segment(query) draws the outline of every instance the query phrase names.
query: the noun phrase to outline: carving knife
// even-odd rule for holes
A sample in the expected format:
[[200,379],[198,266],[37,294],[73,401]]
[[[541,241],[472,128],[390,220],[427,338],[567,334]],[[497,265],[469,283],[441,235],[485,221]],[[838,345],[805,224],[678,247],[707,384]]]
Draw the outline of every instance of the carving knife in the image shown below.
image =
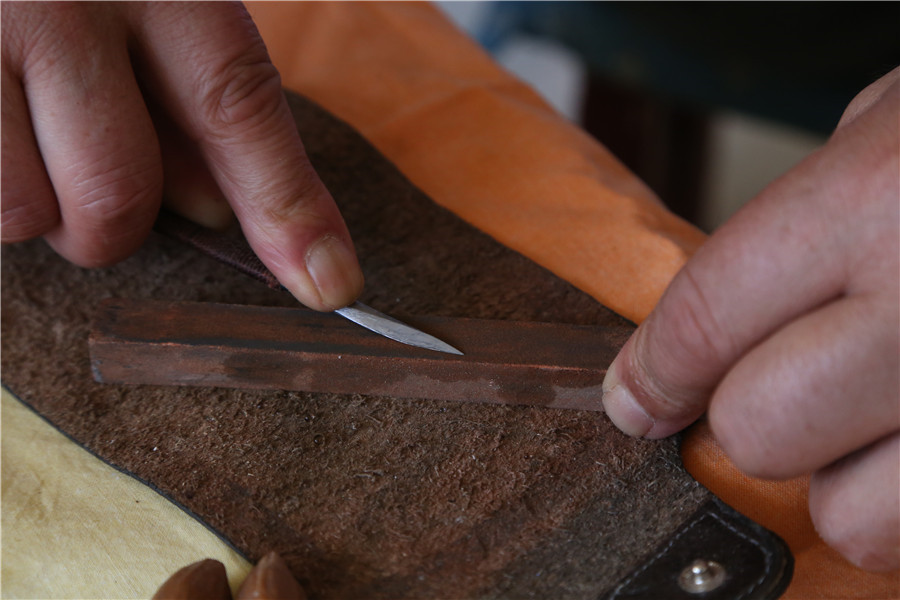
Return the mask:
[[436,351],[459,355],[464,354],[449,344],[435,337],[380,312],[358,301],[352,305],[333,311],[345,318],[363,327],[388,338],[409,345]]
[[[182,242],[276,289],[284,289],[273,275],[257,257],[243,236],[235,232],[216,231],[196,224],[170,211],[162,209],[155,225],[157,231]],[[446,342],[380,312],[360,302],[334,311],[341,316],[369,330],[400,343],[435,351],[459,355],[464,354]]]

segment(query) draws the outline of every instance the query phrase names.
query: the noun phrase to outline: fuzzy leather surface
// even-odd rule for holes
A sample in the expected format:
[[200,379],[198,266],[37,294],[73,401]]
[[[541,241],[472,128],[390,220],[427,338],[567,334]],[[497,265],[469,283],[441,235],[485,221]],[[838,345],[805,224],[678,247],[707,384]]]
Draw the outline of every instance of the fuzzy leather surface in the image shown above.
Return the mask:
[[[656,442],[630,439],[617,431],[602,413],[342,395],[96,384],[90,374],[87,339],[96,304],[105,297],[127,297],[293,306],[296,301],[173,241],[153,236],[131,259],[106,270],[84,270],[64,262],[38,240],[2,249],[2,367],[4,385],[52,423],[101,458],[148,483],[201,519],[253,561],[272,549],[280,553],[313,598],[490,597],[590,598],[607,590],[712,496],[683,471],[675,438]],[[303,98],[290,97],[297,123],[312,161],[339,204],[356,243],[368,284],[361,300],[391,315],[430,315],[620,325],[628,322],[554,275],[484,235],[430,201],[356,133]]]

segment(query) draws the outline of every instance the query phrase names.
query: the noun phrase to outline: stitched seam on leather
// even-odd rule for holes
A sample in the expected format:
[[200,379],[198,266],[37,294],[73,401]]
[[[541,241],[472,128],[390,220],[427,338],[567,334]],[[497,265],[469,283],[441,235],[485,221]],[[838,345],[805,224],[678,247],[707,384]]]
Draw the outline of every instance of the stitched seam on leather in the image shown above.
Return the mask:
[[765,561],[765,564],[761,574],[743,594],[735,598],[735,600],[740,600],[747,597],[758,588],[762,584],[771,565],[771,555],[759,541],[753,538],[748,536],[730,524],[714,513],[710,515],[717,520],[725,527],[739,537],[749,542],[753,545],[760,549]]
[[653,565],[662,556],[683,536],[690,532],[706,518],[711,517],[723,525],[726,529],[760,549],[765,559],[766,565],[761,574],[744,593],[732,600],[741,600],[756,590],[762,583],[766,576],[767,570],[771,563],[771,555],[758,541],[746,535],[714,513],[704,513],[674,537],[639,569],[634,572],[619,585],[608,598],[612,600],[619,596],[623,588],[631,583],[642,573]]
[[662,548],[641,567],[622,582],[613,592],[609,599],[615,599],[624,587],[628,585],[638,577],[642,573],[649,568],[676,543],[675,542],[688,533],[710,515],[705,512],[701,517],[692,522],[682,531],[670,539],[668,543]]

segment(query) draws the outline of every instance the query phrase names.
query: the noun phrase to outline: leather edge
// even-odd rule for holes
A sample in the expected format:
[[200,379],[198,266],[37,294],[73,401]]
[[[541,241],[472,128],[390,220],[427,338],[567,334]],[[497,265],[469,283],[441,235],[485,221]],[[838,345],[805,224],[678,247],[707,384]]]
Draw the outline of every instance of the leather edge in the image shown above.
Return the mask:
[[[703,505],[665,542],[655,549],[609,592],[601,597],[607,600],[654,598],[720,600],[761,600],[781,597],[790,582],[793,574],[793,557],[786,543],[778,536],[731,508],[715,497]],[[679,586],[679,576],[697,559],[716,561],[724,567],[725,579],[719,586],[708,591],[690,592]]]

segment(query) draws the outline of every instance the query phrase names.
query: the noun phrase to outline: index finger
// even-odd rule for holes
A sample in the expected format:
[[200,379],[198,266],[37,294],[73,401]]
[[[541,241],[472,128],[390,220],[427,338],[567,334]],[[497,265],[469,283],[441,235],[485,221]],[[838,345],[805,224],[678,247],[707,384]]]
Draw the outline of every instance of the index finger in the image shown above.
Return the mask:
[[151,91],[169,112],[172,119],[197,143],[213,176],[237,216],[247,238],[257,255],[295,297],[307,306],[320,310],[333,310],[353,302],[362,289],[363,279],[347,229],[331,196],[309,162],[281,88],[280,78],[250,17],[239,3],[161,3],[138,6],[134,25],[139,37],[140,55]]

